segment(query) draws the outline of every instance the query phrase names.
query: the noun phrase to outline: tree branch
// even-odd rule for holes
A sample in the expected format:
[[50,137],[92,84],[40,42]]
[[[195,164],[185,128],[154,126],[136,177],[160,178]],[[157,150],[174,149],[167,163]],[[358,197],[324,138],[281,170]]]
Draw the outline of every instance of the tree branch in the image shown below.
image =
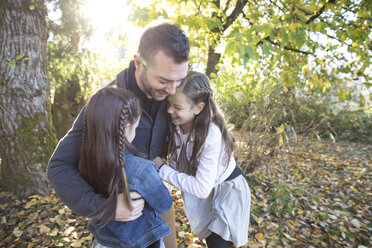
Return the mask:
[[222,32],[226,30],[236,19],[243,11],[242,11],[245,5],[247,4],[248,0],[238,0],[234,9],[232,13],[228,16],[226,20],[226,24],[224,25],[223,26]]
[[[288,50],[299,53],[307,55],[311,55],[315,56],[315,55],[309,52],[300,50],[298,49],[293,48],[286,46],[282,47],[286,50]],[[266,37],[262,40],[257,43],[256,46],[263,44],[263,40],[266,40],[272,44],[278,46],[280,46],[280,43],[278,42],[272,41],[270,37],[268,36]]]
[[270,3],[274,5],[275,6],[284,13],[287,13],[285,12],[289,10],[284,6],[285,9],[284,9],[277,4],[275,4],[277,3],[272,1],[272,0],[270,0]]
[[337,1],[335,0],[330,0],[330,1],[326,3],[312,16],[306,21],[306,24],[309,24],[317,18],[324,12],[327,5],[328,4],[333,4]]
[[226,4],[225,9],[224,8],[223,13],[226,13],[228,8],[231,1],[232,0],[228,0]]
[[220,0],[213,0],[212,3],[215,4],[218,9],[220,8]]

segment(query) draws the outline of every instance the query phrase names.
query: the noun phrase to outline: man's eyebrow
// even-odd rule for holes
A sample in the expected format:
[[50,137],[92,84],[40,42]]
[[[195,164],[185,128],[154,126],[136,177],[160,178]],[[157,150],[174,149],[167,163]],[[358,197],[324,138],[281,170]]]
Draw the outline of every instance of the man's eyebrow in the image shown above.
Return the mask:
[[163,81],[169,82],[173,82],[178,81],[176,82],[183,80],[185,77],[186,79],[186,76],[183,78],[179,80],[172,80],[165,78],[161,76],[158,76],[159,79]]

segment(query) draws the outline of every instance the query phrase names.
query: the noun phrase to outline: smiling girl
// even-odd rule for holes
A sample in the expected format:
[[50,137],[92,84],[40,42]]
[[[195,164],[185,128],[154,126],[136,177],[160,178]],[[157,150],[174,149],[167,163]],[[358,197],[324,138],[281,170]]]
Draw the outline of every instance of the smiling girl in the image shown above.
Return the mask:
[[189,72],[176,91],[175,95],[169,96],[169,103],[168,110],[173,124],[170,142],[168,149],[170,164],[166,164],[158,157],[154,160],[160,171],[160,177],[181,190],[183,194],[186,215],[194,232],[202,239],[206,239],[208,247],[216,248],[223,247],[244,246],[248,241],[248,235],[251,197],[249,187],[241,169],[236,164],[233,154],[233,137],[227,130],[225,121],[212,97],[212,90],[207,77],[203,74],[196,72]]

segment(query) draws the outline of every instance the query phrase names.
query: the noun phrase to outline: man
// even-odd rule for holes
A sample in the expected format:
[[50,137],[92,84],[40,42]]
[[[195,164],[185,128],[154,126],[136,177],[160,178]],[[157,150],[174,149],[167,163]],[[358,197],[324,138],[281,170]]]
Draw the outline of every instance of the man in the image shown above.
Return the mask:
[[[118,74],[116,79],[112,83],[131,91],[140,99],[143,111],[133,144],[136,148],[151,160],[160,154],[165,144],[165,139],[168,129],[168,119],[165,98],[169,95],[173,95],[181,80],[186,76],[188,64],[189,43],[184,33],[174,24],[164,23],[147,29],[141,37],[138,52],[130,63],[129,67]],[[48,178],[58,195],[69,208],[84,216],[93,216],[103,203],[105,199],[94,191],[80,175],[78,168],[78,156],[81,142],[84,112],[84,108],[75,121],[72,128],[65,137],[60,140],[50,160],[48,168]],[[133,201],[134,211],[129,211],[121,199],[123,194],[120,194],[112,209],[116,206],[115,221],[129,221],[140,217],[144,203],[143,199]],[[165,239],[166,247],[176,247],[173,207],[169,212],[162,216],[172,230],[172,237]],[[137,194],[132,194],[132,198],[139,198]]]

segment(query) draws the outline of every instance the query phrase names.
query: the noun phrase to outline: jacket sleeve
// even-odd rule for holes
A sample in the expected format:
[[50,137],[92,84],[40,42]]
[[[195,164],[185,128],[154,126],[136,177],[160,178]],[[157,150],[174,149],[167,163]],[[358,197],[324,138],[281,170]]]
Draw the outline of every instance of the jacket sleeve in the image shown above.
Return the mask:
[[172,198],[168,190],[163,183],[158,174],[156,166],[153,162],[149,161],[149,165],[145,166],[138,177],[138,181],[136,182],[137,190],[143,197],[148,204],[159,213],[164,213],[168,211],[172,205]]
[[49,162],[47,174],[48,175],[48,179],[57,194],[68,207],[82,216],[87,216],[92,217],[92,215],[98,208],[104,204],[105,200],[100,194],[95,193],[94,189],[83,179],[78,170],[78,161],[81,142],[83,123],[85,108],[85,106],[75,121],[72,128],[69,131],[59,142]]

